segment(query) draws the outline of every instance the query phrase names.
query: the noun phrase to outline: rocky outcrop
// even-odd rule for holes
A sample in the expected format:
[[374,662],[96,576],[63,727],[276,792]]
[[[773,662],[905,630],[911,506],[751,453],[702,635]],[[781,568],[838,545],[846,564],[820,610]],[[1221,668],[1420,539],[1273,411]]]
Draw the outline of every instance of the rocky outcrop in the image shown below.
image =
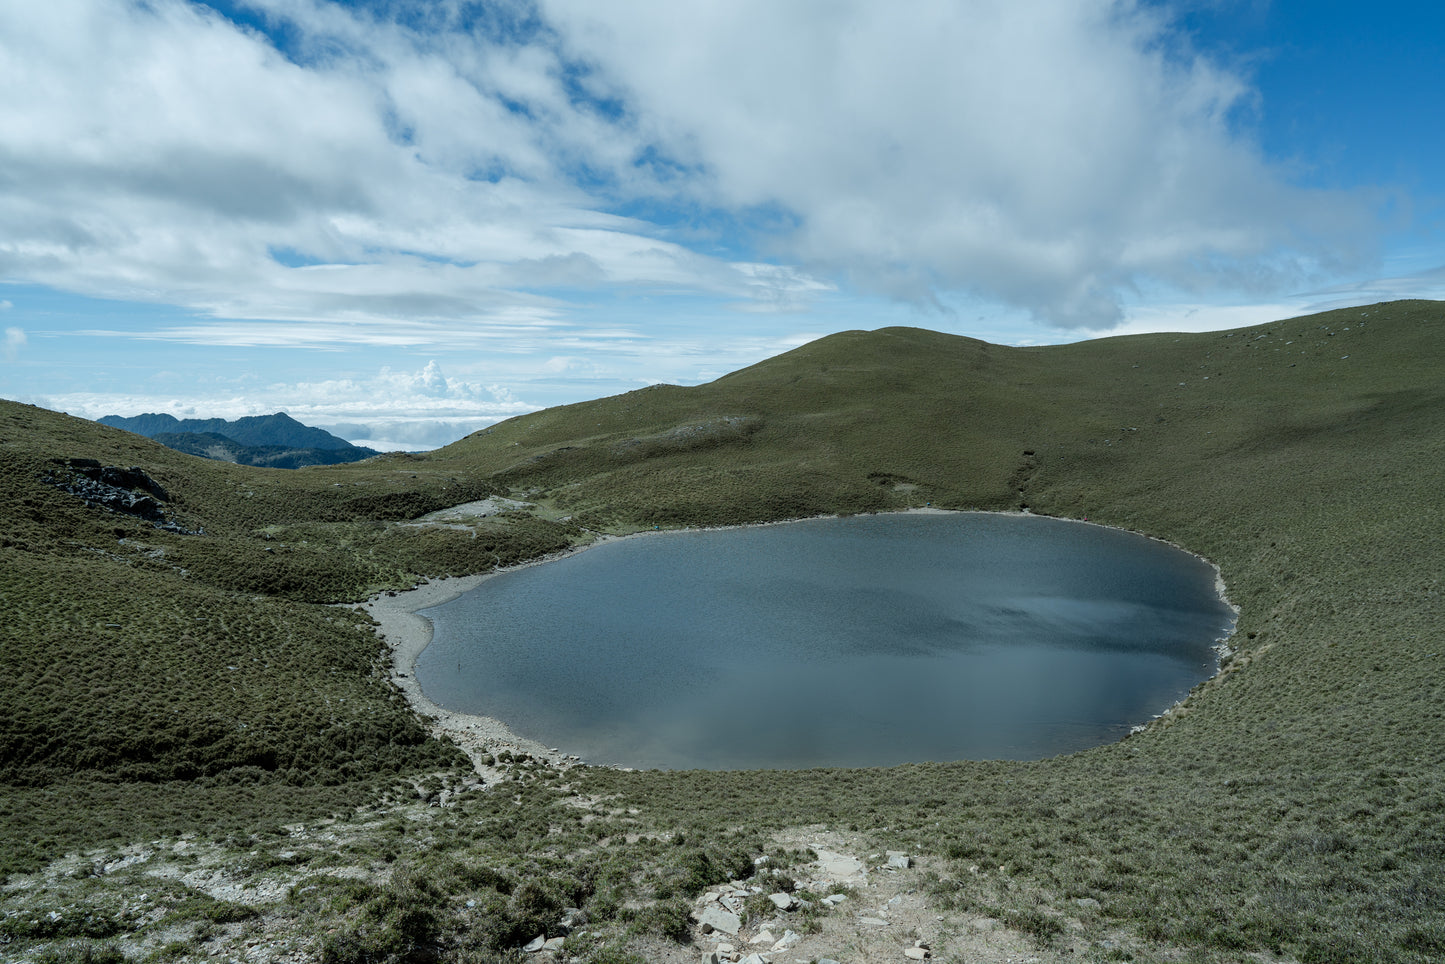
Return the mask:
[[45,481],[83,500],[90,506],[139,518],[167,531],[188,534],[196,534],[175,520],[173,512],[169,507],[170,497],[164,488],[139,467],[106,466],[94,459],[71,458],[60,463],[63,467],[50,474]]

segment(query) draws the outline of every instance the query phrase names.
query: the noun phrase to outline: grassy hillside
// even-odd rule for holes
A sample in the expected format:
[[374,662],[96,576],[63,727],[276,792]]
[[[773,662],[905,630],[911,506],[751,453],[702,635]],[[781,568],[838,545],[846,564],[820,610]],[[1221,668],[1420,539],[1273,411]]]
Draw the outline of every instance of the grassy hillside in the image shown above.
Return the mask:
[[[909,328],[837,334],[695,389],[662,386],[513,419],[436,452],[291,473],[202,462],[128,435],[9,402],[0,407],[0,475],[8,496],[0,539],[0,707],[0,859],[12,873],[104,840],[316,816],[459,761],[424,733],[376,673],[377,645],[350,609],[324,606],[433,575],[478,571],[586,538],[589,531],[740,522],[908,507],[1019,508],[1119,525],[1178,543],[1217,562],[1241,615],[1225,668],[1176,711],[1126,742],[1040,763],[927,763],[888,770],[727,773],[570,772],[571,791],[612,802],[639,829],[680,839],[730,842],[820,823],[937,858],[929,888],[938,907],[989,912],[1050,942],[1079,899],[1099,902],[1090,926],[1123,927],[1146,947],[1180,947],[1229,959],[1260,952],[1310,961],[1428,961],[1445,953],[1445,625],[1440,586],[1445,556],[1445,304],[1401,301],[1210,334],[1137,336],[1022,350]],[[508,865],[532,851],[595,853],[595,837],[557,837],[566,809],[535,793],[517,796],[525,828],[464,807],[457,832],[414,847],[415,860]],[[679,854],[631,853],[628,891],[558,866],[543,870],[605,921],[655,913],[654,929],[668,934],[669,883]],[[72,458],[141,468],[169,494],[168,513],[189,535],[88,505],[52,483]],[[462,526],[401,525],[429,511],[496,493],[527,497],[541,508]],[[431,902],[506,890],[450,870]],[[459,922],[443,914],[425,939],[443,949],[463,947]],[[732,863],[731,850],[689,859]]]
[[[140,436],[8,402],[0,409],[0,476],[6,496],[0,548],[0,781],[8,788],[0,810],[0,871],[20,869],[95,840],[231,825],[334,811],[396,778],[461,762],[455,750],[433,740],[377,672],[382,650],[368,623],[350,609],[318,605],[411,585],[424,573],[470,572],[567,545],[569,532],[536,520],[503,520],[465,530],[395,526],[390,523],[489,491],[403,459],[381,459],[358,478],[318,469],[291,471],[246,468],[182,455]],[[142,471],[166,494],[165,511],[179,531],[86,502],[61,487],[78,474],[69,463],[77,458]]]

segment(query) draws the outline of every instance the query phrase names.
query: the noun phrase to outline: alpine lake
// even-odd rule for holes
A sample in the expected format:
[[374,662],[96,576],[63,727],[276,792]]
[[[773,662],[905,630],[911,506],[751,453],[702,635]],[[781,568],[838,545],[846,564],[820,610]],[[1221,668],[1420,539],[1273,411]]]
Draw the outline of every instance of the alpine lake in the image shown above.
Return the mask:
[[820,519],[729,529],[664,532],[613,540],[551,562],[499,574],[458,599],[425,611],[435,635],[415,666],[418,682],[429,698],[448,709],[502,719],[514,732],[598,764],[671,769],[797,768],[976,759],[1033,760],[1115,741],[1175,703],[1218,670],[1219,646],[1235,622],[1212,566],[1187,552],[1133,533],[1077,522],[1023,515],[923,512]]

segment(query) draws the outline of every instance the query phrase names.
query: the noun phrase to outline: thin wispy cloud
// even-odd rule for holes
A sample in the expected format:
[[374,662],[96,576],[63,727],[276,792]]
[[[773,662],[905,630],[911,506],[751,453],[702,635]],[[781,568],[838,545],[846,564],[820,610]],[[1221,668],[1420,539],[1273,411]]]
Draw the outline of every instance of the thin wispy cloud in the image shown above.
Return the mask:
[[[4,329],[3,347],[0,347],[0,353],[7,362],[13,362],[18,356],[20,351],[27,343],[28,339],[23,329],[11,326]],[[0,310],[9,305],[0,306]]]

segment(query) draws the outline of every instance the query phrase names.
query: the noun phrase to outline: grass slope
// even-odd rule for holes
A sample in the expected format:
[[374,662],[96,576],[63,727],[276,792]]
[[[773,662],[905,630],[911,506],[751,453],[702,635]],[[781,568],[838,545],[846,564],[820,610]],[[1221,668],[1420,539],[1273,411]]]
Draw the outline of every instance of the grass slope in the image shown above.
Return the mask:
[[[0,473],[10,497],[0,541],[5,619],[0,689],[5,862],[14,869],[107,836],[252,818],[239,787],[308,814],[334,807],[337,781],[377,790],[403,775],[447,765],[446,752],[418,734],[372,670],[376,645],[344,609],[319,607],[427,575],[483,569],[608,530],[750,521],[928,505],[1082,516],[1174,541],[1217,562],[1241,615],[1231,657],[1182,707],[1126,742],[1039,763],[929,763],[881,771],[629,774],[598,769],[571,780],[582,792],[632,808],[651,829],[693,840],[816,824],[856,830],[947,862],[932,884],[938,904],[988,911],[1049,940],[1075,899],[1097,899],[1099,916],[1153,941],[1226,957],[1264,951],[1311,961],[1433,960],[1445,953],[1445,654],[1440,581],[1445,568],[1445,305],[1402,301],[1209,334],[1139,336],[1021,350],[913,329],[840,333],[695,389],[662,386],[510,420],[432,454],[288,473],[206,463],[44,411],[6,404],[0,411]],[[40,480],[70,456],[142,467],[169,491],[176,516],[205,535],[174,535],[91,508]],[[168,787],[171,801],[214,787],[212,814],[184,819],[171,804],[140,807],[124,828],[96,815],[34,840],[34,810],[66,786],[105,800],[141,779]],[[493,492],[527,495],[544,510],[460,529],[398,523]],[[507,831],[488,852],[525,851],[540,839]],[[452,844],[434,843],[427,852],[452,860]]]

